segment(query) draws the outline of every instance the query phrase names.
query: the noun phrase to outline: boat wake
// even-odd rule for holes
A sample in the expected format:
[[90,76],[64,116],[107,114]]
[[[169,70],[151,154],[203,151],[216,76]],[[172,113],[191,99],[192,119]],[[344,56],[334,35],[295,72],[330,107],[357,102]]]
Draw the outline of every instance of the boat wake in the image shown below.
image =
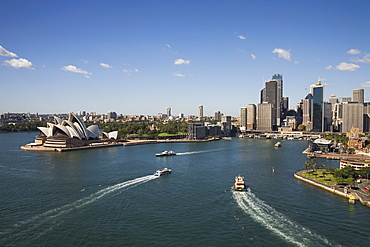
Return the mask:
[[186,152],[180,153],[176,153],[176,155],[187,155],[196,154],[210,152],[212,151],[193,151],[191,152]]
[[5,246],[17,239],[22,239],[29,242],[36,239],[45,234],[51,230],[57,225],[61,223],[61,222],[58,218],[80,208],[92,203],[113,192],[118,191],[124,189],[128,189],[157,178],[159,178],[153,175],[146,176],[123,182],[106,188],[98,191],[94,193],[87,197],[78,200],[60,207],[52,209],[48,211],[39,214],[29,219],[22,221],[18,222],[8,229],[0,233],[0,245]]
[[298,246],[334,246],[328,240],[322,237],[308,229],[291,220],[287,217],[270,206],[263,201],[258,198],[251,192],[249,187],[246,192],[241,192],[233,191],[233,197],[237,203],[240,208],[246,213],[251,216],[254,220],[286,241],[290,243],[294,244]]

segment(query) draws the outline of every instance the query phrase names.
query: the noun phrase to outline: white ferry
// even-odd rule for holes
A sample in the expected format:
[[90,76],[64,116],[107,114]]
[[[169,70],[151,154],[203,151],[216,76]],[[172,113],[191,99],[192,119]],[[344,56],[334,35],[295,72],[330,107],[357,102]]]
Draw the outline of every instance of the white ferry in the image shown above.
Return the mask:
[[240,175],[239,174],[236,178],[235,176],[235,182],[233,187],[235,191],[246,191],[246,185],[245,187],[244,177]]
[[172,150],[168,151],[167,150],[160,153],[157,153],[156,155],[157,157],[162,156],[172,156],[177,154],[173,151]]
[[169,174],[173,173],[172,172],[172,170],[167,168],[162,169],[158,170],[154,173],[154,176],[161,176]]

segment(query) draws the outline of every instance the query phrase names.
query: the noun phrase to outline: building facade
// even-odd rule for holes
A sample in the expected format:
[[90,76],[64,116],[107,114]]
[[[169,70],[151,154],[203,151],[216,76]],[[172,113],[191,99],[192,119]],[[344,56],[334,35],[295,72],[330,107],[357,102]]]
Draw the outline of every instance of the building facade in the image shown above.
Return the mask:
[[324,123],[323,119],[324,109],[324,103],[323,99],[324,95],[324,87],[321,83],[321,81],[318,81],[318,83],[310,86],[310,93],[312,94],[313,98],[313,110],[312,121],[313,127],[312,131],[317,132],[323,132],[324,130]]
[[348,102],[344,104],[343,105],[343,110],[342,127],[341,132],[347,132],[351,131],[352,127],[355,128],[359,128],[362,132],[363,130],[363,116],[364,108],[363,104],[359,103]]
[[257,130],[262,131],[272,131],[273,127],[273,108],[272,104],[268,103],[260,103],[259,105],[258,103],[257,116]]
[[256,128],[256,105],[252,104],[249,104],[247,107],[247,130],[255,130]]

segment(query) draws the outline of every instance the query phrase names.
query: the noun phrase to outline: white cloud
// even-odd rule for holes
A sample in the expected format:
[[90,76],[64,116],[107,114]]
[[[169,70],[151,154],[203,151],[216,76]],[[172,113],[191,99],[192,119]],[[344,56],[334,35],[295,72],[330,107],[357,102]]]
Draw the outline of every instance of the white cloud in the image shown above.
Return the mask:
[[280,48],[276,48],[271,52],[275,54],[277,53],[279,57],[289,61],[291,61],[291,56],[290,51],[285,50]]
[[6,65],[11,66],[15,68],[23,68],[34,69],[34,65],[29,61],[26,59],[21,58],[17,59],[5,60],[4,63]]
[[340,64],[336,66],[336,69],[343,71],[355,71],[360,68],[360,66],[355,64],[343,62],[341,63]]
[[178,77],[185,77],[185,75],[183,74],[178,73],[174,73],[175,76]]
[[79,61],[85,64],[88,64],[89,62],[89,61],[85,59],[82,59]]
[[69,65],[67,66],[65,66],[61,67],[61,70],[67,71],[71,72],[76,73],[84,74],[86,78],[91,78],[88,76],[93,74],[89,72],[76,67],[77,66]]
[[174,61],[175,66],[176,65],[180,65],[185,64],[187,65],[190,64],[190,60],[178,59]]
[[13,57],[18,57],[15,53],[8,51],[0,45],[0,56]]
[[328,70],[335,70],[335,68],[331,65],[330,65],[325,68]]
[[360,86],[363,87],[370,87],[370,81],[368,81],[366,82],[361,84]]
[[172,49],[171,45],[169,44],[164,44],[170,49]]
[[347,51],[347,53],[353,55],[359,54],[362,52],[360,50],[356,49],[349,49],[351,50]]
[[351,61],[355,62],[364,63],[370,63],[370,54],[366,54],[362,59],[357,57],[353,58],[351,58]]
[[100,63],[100,67],[101,66],[104,68],[112,68],[114,67],[104,63]]
[[122,70],[125,75],[127,76],[131,76],[133,72],[141,72],[137,69],[130,70],[124,69]]
[[246,37],[242,35],[241,35],[237,36],[237,37],[242,40],[246,40]]
[[254,59],[256,59],[256,56],[253,54],[251,54],[251,58]]

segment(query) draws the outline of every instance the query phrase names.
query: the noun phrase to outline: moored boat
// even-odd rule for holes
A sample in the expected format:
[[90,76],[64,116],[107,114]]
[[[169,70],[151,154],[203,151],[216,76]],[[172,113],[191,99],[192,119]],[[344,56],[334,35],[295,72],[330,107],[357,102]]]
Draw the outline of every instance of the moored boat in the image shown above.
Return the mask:
[[173,151],[172,150],[168,151],[167,150],[160,153],[157,153],[156,155],[157,157],[162,156],[172,156],[177,154]]
[[236,176],[235,179],[234,185],[233,187],[235,191],[246,191],[245,180],[244,182],[244,177],[240,175]]
[[172,172],[172,170],[167,168],[162,169],[158,170],[154,173],[154,176],[161,176],[169,174],[173,173]]

